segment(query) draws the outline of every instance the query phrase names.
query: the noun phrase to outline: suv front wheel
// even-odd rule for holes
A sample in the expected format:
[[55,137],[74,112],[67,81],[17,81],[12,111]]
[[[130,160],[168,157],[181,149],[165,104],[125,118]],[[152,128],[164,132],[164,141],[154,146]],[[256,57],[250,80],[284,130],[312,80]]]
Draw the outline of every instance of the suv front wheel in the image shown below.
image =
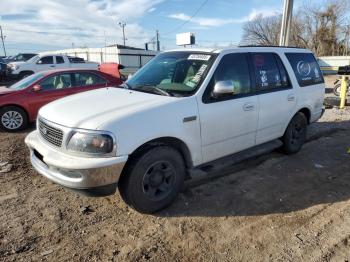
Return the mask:
[[186,170],[184,162],[180,153],[172,147],[164,146],[159,146],[150,149],[142,154],[130,160],[118,184],[119,191],[125,202],[136,210],[143,213],[153,213],[166,207],[174,201],[178,194],[183,184]]
[[300,150],[306,139],[307,131],[307,120],[304,114],[300,112],[298,112],[292,119],[289,124],[282,139],[283,145],[283,149],[286,154],[292,154],[296,153]]

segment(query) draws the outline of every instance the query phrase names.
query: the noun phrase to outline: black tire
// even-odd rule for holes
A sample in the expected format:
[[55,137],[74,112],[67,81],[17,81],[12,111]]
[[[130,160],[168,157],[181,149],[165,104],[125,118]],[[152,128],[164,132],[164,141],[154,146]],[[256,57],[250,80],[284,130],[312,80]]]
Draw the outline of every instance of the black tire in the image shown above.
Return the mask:
[[333,92],[335,96],[340,96],[341,84],[336,84],[333,89]]
[[184,161],[180,153],[176,150],[167,146],[159,146],[150,149],[129,160],[120,180],[118,184],[119,191],[124,201],[134,209],[142,213],[153,213],[168,206],[174,201],[183,185],[186,171]]
[[28,71],[24,71],[26,72],[20,72],[19,77],[19,79],[23,79],[35,73]]
[[22,109],[18,107],[14,106],[9,106],[0,109],[0,128],[3,130],[10,132],[15,132],[23,129],[27,127],[28,123],[28,118],[26,112]]
[[283,151],[287,154],[294,154],[298,152],[300,150],[306,139],[307,131],[307,119],[303,113],[299,112],[292,118],[292,119],[289,124],[282,139],[283,145]]

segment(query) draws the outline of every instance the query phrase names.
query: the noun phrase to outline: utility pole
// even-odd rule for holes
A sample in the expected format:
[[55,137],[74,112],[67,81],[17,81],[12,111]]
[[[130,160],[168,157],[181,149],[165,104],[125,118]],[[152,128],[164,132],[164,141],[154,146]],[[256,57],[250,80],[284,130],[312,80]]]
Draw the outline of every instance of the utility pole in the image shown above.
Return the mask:
[[122,28],[123,36],[123,44],[125,47],[126,41],[125,34],[125,30],[126,22],[122,21],[118,23],[121,28]]
[[4,41],[5,37],[3,34],[2,28],[0,25],[0,37],[2,41],[4,55],[7,56],[6,52],[5,45]]
[[157,47],[157,51],[160,51],[160,47],[159,34],[159,30],[156,30],[156,39]]
[[282,19],[281,29],[280,38],[280,43],[279,41],[280,46],[288,46],[289,44],[290,33],[291,27],[292,16],[293,8],[293,0],[285,0],[284,3],[284,9]]

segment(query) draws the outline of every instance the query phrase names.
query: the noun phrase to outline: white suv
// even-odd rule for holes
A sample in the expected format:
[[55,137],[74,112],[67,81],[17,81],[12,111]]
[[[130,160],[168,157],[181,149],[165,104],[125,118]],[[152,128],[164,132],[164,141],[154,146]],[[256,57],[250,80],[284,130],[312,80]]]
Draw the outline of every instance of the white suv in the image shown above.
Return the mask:
[[263,47],[240,47],[232,49],[208,50],[193,49],[164,52],[149,62],[120,88],[107,88],[88,92],[58,100],[40,109],[36,130],[27,136],[26,143],[30,149],[32,164],[37,171],[51,180],[66,187],[95,195],[106,195],[114,193],[118,187],[123,198],[127,203],[140,212],[151,213],[168,206],[176,197],[188,174],[188,170],[209,162],[276,139],[280,139],[287,154],[299,152],[306,137],[307,125],[319,119],[323,112],[323,103],[325,88],[323,77],[314,55],[309,50],[293,48]]

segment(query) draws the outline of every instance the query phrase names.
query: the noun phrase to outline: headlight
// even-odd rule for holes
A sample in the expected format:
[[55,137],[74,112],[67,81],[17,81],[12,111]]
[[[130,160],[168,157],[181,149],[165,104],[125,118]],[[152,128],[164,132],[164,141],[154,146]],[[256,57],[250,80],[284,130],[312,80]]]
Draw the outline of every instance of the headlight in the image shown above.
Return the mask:
[[114,150],[115,142],[112,135],[107,134],[93,133],[75,132],[68,142],[67,149],[74,152],[79,153],[90,155],[106,155],[111,154]]
[[11,64],[9,65],[12,70],[16,70],[20,68],[18,67],[20,66]]

